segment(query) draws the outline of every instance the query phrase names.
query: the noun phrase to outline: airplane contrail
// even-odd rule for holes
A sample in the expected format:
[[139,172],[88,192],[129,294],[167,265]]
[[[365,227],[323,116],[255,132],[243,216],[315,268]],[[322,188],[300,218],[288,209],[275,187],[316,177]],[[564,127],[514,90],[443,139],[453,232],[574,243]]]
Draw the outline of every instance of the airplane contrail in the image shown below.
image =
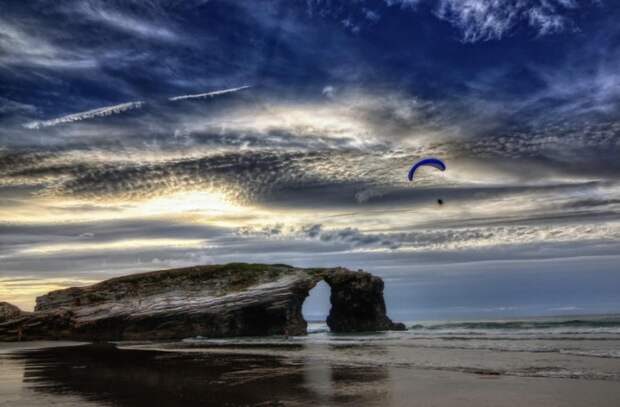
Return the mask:
[[[50,127],[62,124],[108,116],[128,111],[142,108],[148,102],[142,101],[133,101],[116,105],[108,106],[81,112],[71,114],[48,120],[27,122],[22,126],[29,129],[38,129],[46,127]],[[204,93],[183,95],[167,98],[172,102],[184,100],[197,99],[216,96],[239,91],[252,87],[253,86],[249,85]]]
[[61,124],[79,121],[98,117],[102,117],[140,108],[146,103],[143,101],[134,101],[116,105],[99,108],[71,114],[57,118],[43,121],[33,121],[22,125],[26,128],[31,129],[37,129],[54,126]]
[[171,101],[177,101],[182,100],[202,98],[215,96],[234,92],[253,87],[250,85],[245,85],[245,86],[215,91],[205,93],[184,95],[172,97],[167,100]]

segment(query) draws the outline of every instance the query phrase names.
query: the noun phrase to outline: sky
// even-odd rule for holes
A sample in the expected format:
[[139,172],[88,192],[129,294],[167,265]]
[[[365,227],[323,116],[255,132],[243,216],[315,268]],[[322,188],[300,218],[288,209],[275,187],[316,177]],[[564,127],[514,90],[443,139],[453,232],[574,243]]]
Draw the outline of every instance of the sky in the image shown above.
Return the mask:
[[[89,284],[119,275],[182,266],[244,261],[311,266],[338,266],[367,270],[384,278],[389,314],[402,320],[619,312],[620,308],[620,122],[620,3],[609,0],[184,0],[104,1],[4,0],[0,12],[0,299],[32,310],[35,297],[53,289]],[[424,157],[439,157],[448,165],[445,172],[423,167],[409,183],[407,173],[412,164]]]

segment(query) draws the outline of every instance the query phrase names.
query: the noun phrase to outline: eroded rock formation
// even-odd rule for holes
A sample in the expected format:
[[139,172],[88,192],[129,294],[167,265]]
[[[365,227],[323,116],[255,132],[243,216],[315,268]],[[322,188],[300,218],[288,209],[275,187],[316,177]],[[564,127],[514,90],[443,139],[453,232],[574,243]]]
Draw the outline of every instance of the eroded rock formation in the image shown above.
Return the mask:
[[365,272],[352,272],[347,270],[337,269],[328,271],[324,275],[324,280],[331,286],[331,293],[330,297],[331,309],[326,322],[332,332],[350,332],[396,330],[406,330],[403,323],[393,323],[387,316],[383,292],[384,284],[382,279]]
[[225,265],[202,266],[138,274],[107,280],[91,286],[54,291],[37,298],[35,313],[7,312],[11,316],[0,322],[0,340],[72,339],[77,340],[139,340],[178,339],[195,336],[214,337],[282,335],[305,335],[307,324],[302,315],[302,305],[309,292],[319,281],[324,280],[332,287],[332,308],[328,320],[329,327],[336,332],[374,331],[405,328],[400,324],[395,324],[387,317],[383,295],[383,283],[381,279],[364,272],[355,272],[342,268],[301,269],[283,265],[274,265],[234,263]]
[[9,303],[5,302],[0,302],[0,323],[13,319],[15,319],[21,315],[22,311],[17,307]]

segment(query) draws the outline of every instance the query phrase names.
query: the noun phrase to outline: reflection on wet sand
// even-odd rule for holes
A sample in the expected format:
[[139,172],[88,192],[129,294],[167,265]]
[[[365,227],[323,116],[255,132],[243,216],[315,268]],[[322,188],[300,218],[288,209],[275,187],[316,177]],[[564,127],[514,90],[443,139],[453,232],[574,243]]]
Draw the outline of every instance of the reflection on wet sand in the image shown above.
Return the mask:
[[[366,406],[397,407],[414,405],[444,407],[515,406],[617,407],[620,394],[617,378],[619,360],[614,358],[597,358],[556,353],[495,352],[487,350],[439,349],[420,348],[412,345],[379,343],[354,345],[317,343],[303,344],[256,343],[199,345],[190,341],[171,344],[162,343],[70,346],[46,348],[52,344],[38,344],[39,349],[0,349],[0,407],[99,406],[313,406]],[[540,376],[542,367],[555,375],[579,370],[585,374],[568,377]],[[510,368],[516,373],[503,374],[496,367]],[[595,377],[587,372],[599,372]]]
[[381,392],[371,391],[365,384],[383,384],[387,377],[387,370],[380,368],[353,368],[301,360],[287,360],[272,356],[252,355],[194,354],[149,351],[121,350],[112,345],[101,344],[38,350],[11,354],[11,363],[23,365],[23,387],[35,392],[34,397],[45,398],[49,396],[80,396],[82,406],[87,401],[95,405],[136,406],[169,405],[284,405],[349,403],[364,400],[364,404],[380,402]]
[[[364,405],[376,403],[382,405],[387,396],[387,391],[389,379],[389,370],[385,368],[368,366],[361,368],[353,368],[349,365],[329,363],[306,356],[303,360],[304,387],[313,393],[313,398],[319,401],[321,405],[345,404],[349,403],[354,404],[363,400]],[[327,355],[336,351],[334,345],[321,344],[313,345],[314,351]]]

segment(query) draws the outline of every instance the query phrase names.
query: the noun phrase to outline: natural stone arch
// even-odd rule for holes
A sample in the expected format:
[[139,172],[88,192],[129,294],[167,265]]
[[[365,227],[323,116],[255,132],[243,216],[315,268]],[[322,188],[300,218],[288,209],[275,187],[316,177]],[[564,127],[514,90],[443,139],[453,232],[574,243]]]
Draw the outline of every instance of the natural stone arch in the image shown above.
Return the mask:
[[324,268],[304,269],[283,265],[232,263],[224,265],[202,266],[138,274],[107,280],[91,286],[54,291],[38,298],[35,313],[22,313],[0,324],[0,340],[74,339],[79,340],[131,340],[180,339],[194,336],[215,337],[279,335],[306,335],[308,326],[302,314],[303,303],[310,291],[319,281],[324,280],[331,288],[331,308],[327,323],[333,332],[377,331],[404,328],[403,324],[395,324],[387,317],[383,295],[383,280],[363,271],[356,272],[342,268]]
[[[304,299],[308,296],[309,292],[320,281],[325,281],[331,289],[330,300],[331,308],[326,320],[327,324],[332,332],[338,332],[342,333],[351,332],[394,330],[406,329],[403,324],[394,324],[387,315],[383,292],[384,284],[382,279],[369,273],[361,271],[356,272],[343,268],[334,268],[332,269],[323,269],[315,274],[315,279],[305,294]],[[307,329],[307,324],[304,319],[304,334]]]

